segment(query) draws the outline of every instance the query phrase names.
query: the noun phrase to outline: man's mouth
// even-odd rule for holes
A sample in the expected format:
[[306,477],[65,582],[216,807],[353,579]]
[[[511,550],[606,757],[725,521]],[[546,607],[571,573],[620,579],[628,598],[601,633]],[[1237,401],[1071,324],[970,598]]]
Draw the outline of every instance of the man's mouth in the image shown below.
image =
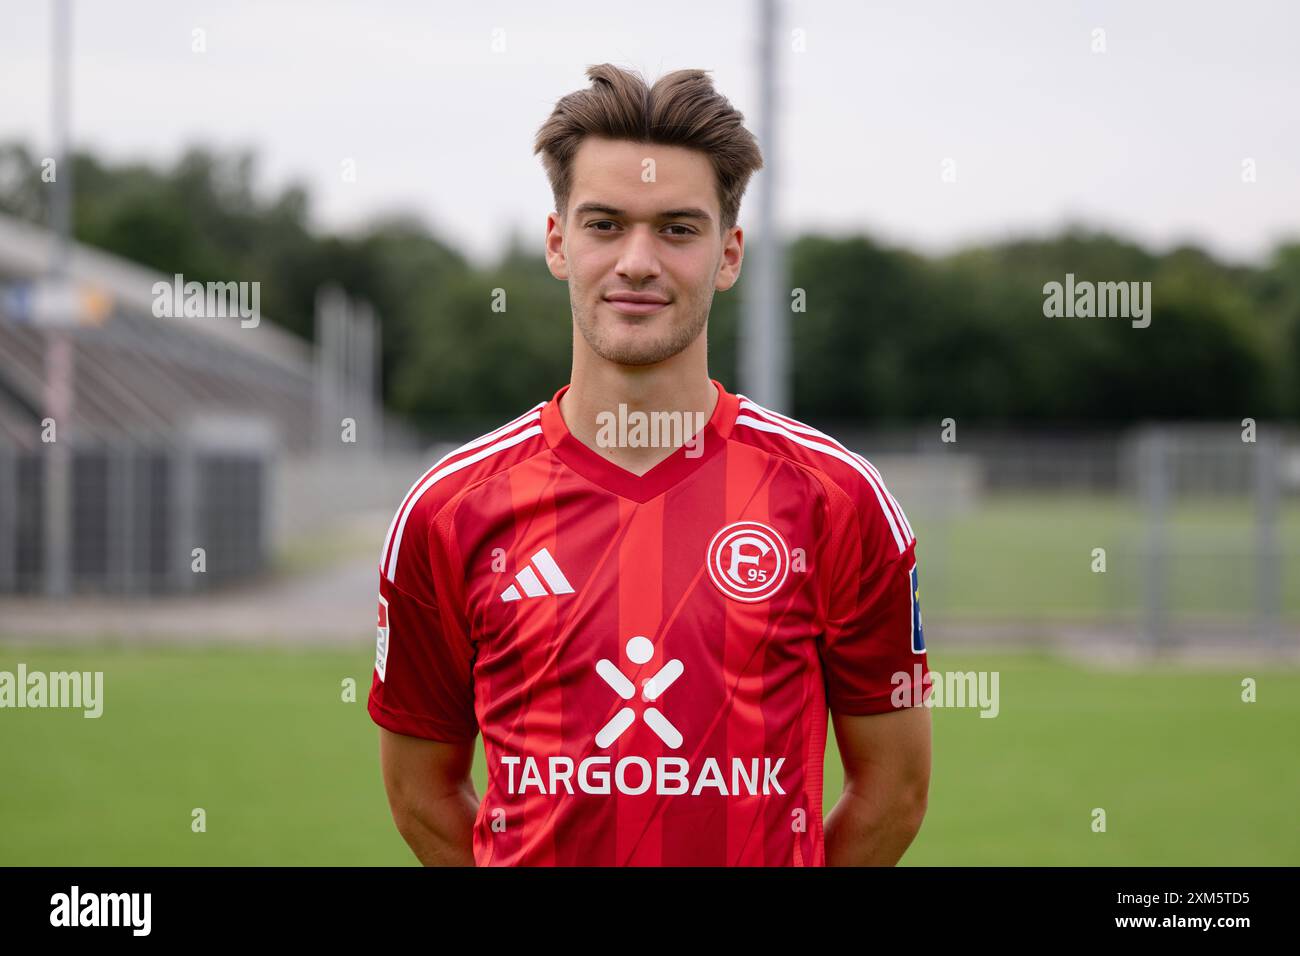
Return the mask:
[[669,300],[657,294],[649,293],[641,293],[619,292],[605,297],[604,301],[617,311],[630,315],[648,315],[659,311],[669,304]]

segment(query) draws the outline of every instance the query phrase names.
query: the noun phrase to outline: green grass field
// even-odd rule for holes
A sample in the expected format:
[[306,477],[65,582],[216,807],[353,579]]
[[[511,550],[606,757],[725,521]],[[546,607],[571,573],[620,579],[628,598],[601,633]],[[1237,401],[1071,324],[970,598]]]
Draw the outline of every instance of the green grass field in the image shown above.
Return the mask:
[[[0,670],[103,670],[104,715],[90,720],[73,711],[0,709],[0,865],[413,864],[413,859],[391,822],[378,770],[377,731],[365,711],[372,652],[145,649],[57,650],[0,648]],[[1300,834],[1294,816],[1300,785],[1295,745],[1300,719],[1300,672],[1245,668],[1212,672],[1099,672],[1036,656],[938,657],[930,663],[941,670],[999,670],[1000,715],[988,720],[973,709],[935,709],[935,768],[928,817],[904,864],[1300,865]],[[842,782],[832,737],[827,753],[826,810],[834,804]],[[1241,703],[1240,681],[1245,675],[1258,679],[1258,703]],[[1098,806],[1107,812],[1107,833],[1091,832],[1091,812]],[[192,809],[205,809],[207,832],[191,832]],[[356,702],[341,701],[342,681],[357,681]],[[480,752],[474,778],[482,795],[485,773]]]
[[[1142,568],[1147,528],[1140,501],[1109,495],[1016,494],[986,496],[972,510],[940,520],[919,510],[907,512],[917,534],[923,604],[928,613],[964,618],[1090,617],[1139,613],[1143,598]],[[1182,498],[1170,512],[1167,527],[1167,585],[1171,614],[1188,616],[1225,615],[1249,622],[1257,600],[1254,515],[1249,501],[1226,498]],[[1288,501],[1280,511],[1276,535],[1281,552],[1281,606],[1284,619],[1300,623],[1300,501]],[[1092,570],[1094,548],[1106,550],[1106,573]]]

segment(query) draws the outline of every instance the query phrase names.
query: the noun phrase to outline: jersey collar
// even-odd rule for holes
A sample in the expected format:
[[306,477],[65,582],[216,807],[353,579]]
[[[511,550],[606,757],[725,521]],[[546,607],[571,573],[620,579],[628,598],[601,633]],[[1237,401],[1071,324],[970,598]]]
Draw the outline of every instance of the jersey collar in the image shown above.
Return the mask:
[[[710,379],[720,395],[711,417],[704,427],[700,445],[695,449],[680,447],[641,477],[613,463],[572,435],[559,410],[560,399],[570,386],[565,384],[542,409],[541,424],[544,437],[555,454],[570,468],[597,485],[619,496],[641,503],[651,500],[692,474],[720,450],[730,435],[738,412],[738,400],[735,394],[728,393],[719,381]],[[688,451],[696,452],[688,457]]]

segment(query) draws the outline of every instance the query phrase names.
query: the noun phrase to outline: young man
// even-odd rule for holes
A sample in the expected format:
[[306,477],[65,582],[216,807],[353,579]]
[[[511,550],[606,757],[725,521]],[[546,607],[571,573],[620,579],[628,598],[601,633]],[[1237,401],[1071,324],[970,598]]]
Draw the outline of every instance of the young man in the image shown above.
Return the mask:
[[[899,689],[926,668],[916,583],[915,539],[903,512],[872,465],[828,436],[728,391],[706,371],[706,329],[713,293],[730,289],[740,274],[744,236],[736,221],[741,195],[762,157],[742,119],[701,70],[672,72],[653,85],[607,64],[588,69],[592,87],[563,97],[536,137],[557,204],[547,221],[545,251],[552,274],[569,284],[574,324],[572,378],[550,400],[442,458],[414,485],[392,520],[381,558],[378,653],[368,710],[380,727],[384,779],[397,828],[424,864],[511,865],[894,865],[911,842],[925,812],[930,766],[930,714]],[[828,702],[845,771],[845,790],[822,826],[822,779]],[[483,732],[489,787],[480,802],[470,777],[476,734]]]

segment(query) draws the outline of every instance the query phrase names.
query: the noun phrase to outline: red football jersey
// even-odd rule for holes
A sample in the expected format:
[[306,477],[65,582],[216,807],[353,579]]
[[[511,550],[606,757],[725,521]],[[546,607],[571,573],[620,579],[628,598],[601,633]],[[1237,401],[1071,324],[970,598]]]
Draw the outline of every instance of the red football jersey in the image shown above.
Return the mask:
[[720,401],[701,432],[640,478],[609,461],[571,435],[558,408],[562,387],[551,400],[442,458],[414,485],[392,521],[381,556],[378,650],[368,709],[375,722],[397,733],[445,741],[468,741],[483,733],[489,783],[474,824],[473,851],[477,865],[824,865],[822,775],[829,709],[860,716],[912,705],[915,676],[928,674],[917,592],[915,538],[903,512],[872,465],[825,434],[728,392],[715,379]]

